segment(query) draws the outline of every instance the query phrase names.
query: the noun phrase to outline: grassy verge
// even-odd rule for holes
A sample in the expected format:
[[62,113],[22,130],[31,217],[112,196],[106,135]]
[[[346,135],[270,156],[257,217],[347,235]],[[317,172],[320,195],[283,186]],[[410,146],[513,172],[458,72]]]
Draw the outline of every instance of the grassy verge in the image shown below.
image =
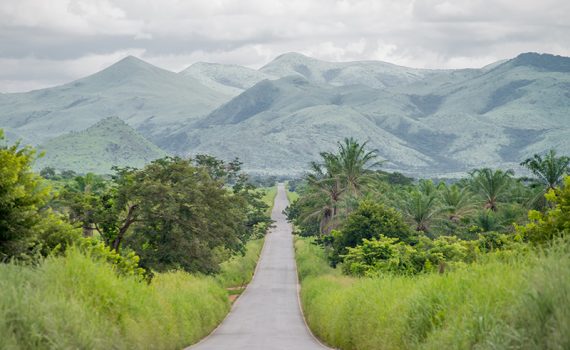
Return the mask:
[[150,285],[128,276],[118,276],[110,265],[71,249],[65,257],[50,258],[37,268],[23,267],[10,264],[0,265],[0,336],[2,348],[9,349],[138,349],[142,348],[177,349],[194,342],[205,336],[224,318],[230,307],[226,291],[212,277],[197,277],[181,272],[158,274]]
[[263,191],[264,195],[262,199],[269,207],[266,214],[270,216],[274,205],[275,198],[277,194],[277,186],[272,186],[274,187],[261,188],[260,191]]
[[342,276],[328,266],[321,249],[313,245],[306,239],[296,239],[297,262],[302,285],[301,296],[305,317],[314,334],[333,346],[343,349],[563,349],[570,349],[570,256],[567,242],[546,253],[527,254],[508,258],[489,257],[484,262],[442,275],[429,274],[413,277],[388,275],[380,278],[351,278]]
[[[249,283],[253,276],[263,245],[264,239],[258,239],[247,242],[246,251],[245,256],[236,256],[221,264],[221,273],[215,277],[224,288],[231,288],[232,291],[237,291]],[[230,294],[240,294],[236,292],[230,292]]]
[[88,256],[72,248],[65,256],[47,259],[37,268],[0,263],[0,349],[179,349],[196,342],[211,332],[223,319],[230,309],[229,295],[241,293],[242,287],[251,280],[263,243],[263,239],[248,242],[245,256],[237,256],[222,264],[222,271],[216,277],[196,276],[181,272],[157,274],[150,284],[141,281],[132,276],[119,276],[110,264]]
[[299,195],[297,192],[293,192],[289,191],[289,186],[285,185],[286,192],[287,194],[287,198],[289,201],[289,203],[292,203],[298,199],[299,199]]

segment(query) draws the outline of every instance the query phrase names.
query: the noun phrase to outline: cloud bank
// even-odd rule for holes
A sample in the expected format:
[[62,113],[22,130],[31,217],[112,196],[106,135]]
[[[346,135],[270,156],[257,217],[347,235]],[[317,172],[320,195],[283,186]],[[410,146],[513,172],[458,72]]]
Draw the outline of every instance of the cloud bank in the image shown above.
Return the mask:
[[570,56],[570,2],[565,0],[403,0],[131,0],[5,0],[0,3],[0,92],[24,91],[60,84],[95,72],[130,54],[167,69],[178,71],[197,61],[228,63],[259,67],[282,53],[294,51],[321,59],[335,61],[358,60],[381,60],[407,66],[425,68],[454,68],[477,67],[524,52],[535,51]]

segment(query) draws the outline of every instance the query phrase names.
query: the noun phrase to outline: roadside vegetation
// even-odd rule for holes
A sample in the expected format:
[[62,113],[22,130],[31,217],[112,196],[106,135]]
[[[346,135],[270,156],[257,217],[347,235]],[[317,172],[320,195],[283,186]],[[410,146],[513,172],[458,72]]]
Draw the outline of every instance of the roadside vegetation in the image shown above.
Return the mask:
[[267,208],[266,214],[271,217],[271,212],[273,208],[275,198],[277,194],[277,187],[275,186],[271,186],[269,187],[260,188],[260,190],[263,194],[262,201],[266,204]]
[[321,161],[311,164],[311,171],[305,178],[289,184],[300,196],[286,211],[298,234],[296,245],[298,269],[301,281],[301,298],[305,316],[313,332],[325,342],[341,349],[565,349],[570,347],[570,195],[569,158],[551,151],[544,155],[537,155],[522,163],[533,176],[517,179],[511,170],[476,169],[463,179],[440,181],[410,179],[402,175],[383,172],[375,153],[352,138],[340,143],[337,153],[321,153]]
[[237,160],[228,163],[203,154],[190,159],[168,157],[157,160],[140,169],[117,167],[112,175],[80,174],[47,168],[37,174],[31,170],[37,154],[33,148],[5,144],[0,133],[0,291],[0,348],[17,349],[87,348],[92,349],[178,349],[196,342],[216,327],[230,309],[229,294],[236,288],[240,289],[251,280],[270,220],[268,213],[272,190],[260,191],[247,180]]

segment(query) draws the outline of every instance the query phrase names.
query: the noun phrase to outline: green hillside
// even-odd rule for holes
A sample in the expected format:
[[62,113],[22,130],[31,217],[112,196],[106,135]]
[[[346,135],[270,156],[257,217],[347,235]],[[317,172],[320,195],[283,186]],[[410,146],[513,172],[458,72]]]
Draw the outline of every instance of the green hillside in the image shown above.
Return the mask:
[[[293,53],[282,55],[258,70],[232,65],[198,63],[179,73],[170,72],[130,56],[91,76],[57,87],[24,93],[0,95],[0,126],[10,140],[21,139],[23,144],[41,145],[56,137],[83,130],[111,114],[120,118],[165,152],[182,156],[206,153],[227,160],[237,157],[244,162],[244,169],[251,172],[273,174],[302,173],[306,166],[320,151],[333,149],[337,141],[347,136],[368,141],[385,162],[384,169],[402,172],[412,176],[459,177],[476,167],[500,167],[521,170],[519,163],[531,155],[553,148],[566,155],[570,150],[568,112],[570,108],[570,58],[546,54],[527,53],[477,69],[435,70],[408,68],[377,61],[328,62]],[[71,166],[83,169],[83,158],[99,158],[100,149],[77,161],[75,155],[63,164],[51,163],[58,167]],[[65,160],[58,152],[61,148],[74,149],[73,145],[62,145],[61,140],[49,157]],[[104,157],[95,168],[107,169],[108,158]],[[145,153],[138,156],[147,160]]]
[[115,117],[108,117],[83,131],[66,134],[52,139],[43,144],[39,149],[46,154],[36,162],[35,169],[41,169],[48,166],[64,170],[68,169],[83,173],[87,172],[104,173],[109,173],[113,165],[124,166],[141,167],[152,160],[166,156],[166,153],[139,134],[119,118]]

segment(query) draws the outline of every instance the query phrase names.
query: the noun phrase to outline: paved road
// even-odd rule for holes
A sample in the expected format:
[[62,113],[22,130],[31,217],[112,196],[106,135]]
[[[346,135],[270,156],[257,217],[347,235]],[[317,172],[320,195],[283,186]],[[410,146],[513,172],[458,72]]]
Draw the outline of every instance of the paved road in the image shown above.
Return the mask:
[[313,338],[306,327],[299,307],[296,270],[294,256],[293,239],[291,233],[291,227],[282,212],[288,203],[284,186],[280,183],[271,218],[276,221],[276,227],[267,235],[256,273],[253,280],[242,295],[236,302],[228,316],[218,329],[213,332],[207,339],[187,349],[198,350],[237,350],[241,349],[254,350],[301,350],[326,349]]

